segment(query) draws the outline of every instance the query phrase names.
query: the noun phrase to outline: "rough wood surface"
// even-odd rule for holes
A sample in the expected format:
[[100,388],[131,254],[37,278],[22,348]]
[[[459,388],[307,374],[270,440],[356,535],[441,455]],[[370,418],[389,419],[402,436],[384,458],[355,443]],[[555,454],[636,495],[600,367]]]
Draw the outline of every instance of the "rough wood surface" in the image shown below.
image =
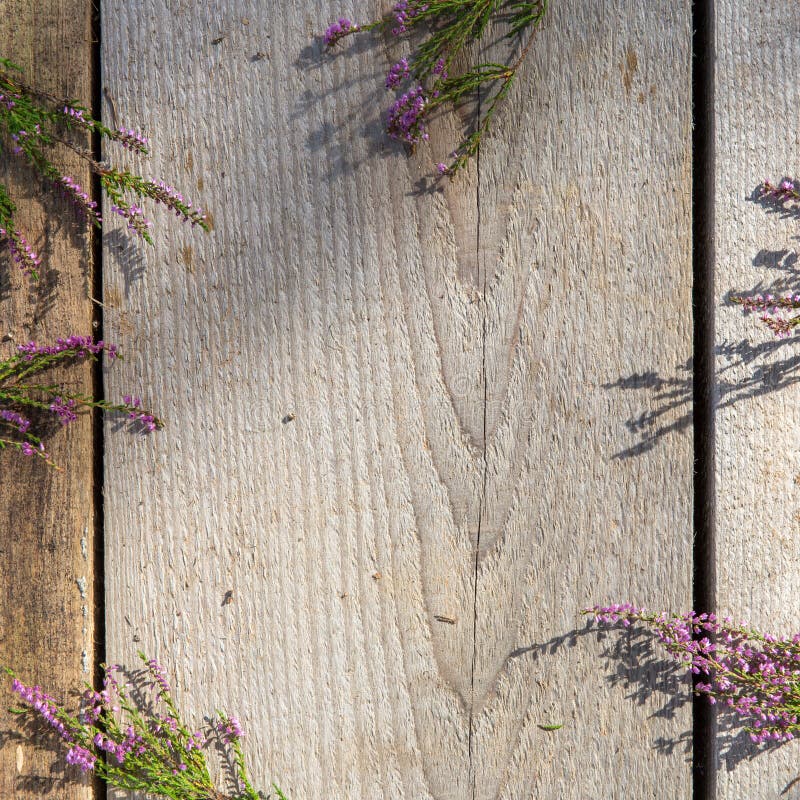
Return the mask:
[[[94,520],[92,424],[87,415],[64,431],[55,426],[47,441],[49,453],[65,469],[59,472],[7,450],[0,455],[0,664],[15,669],[24,680],[40,683],[60,699],[92,677],[94,650],[93,548]],[[0,262],[0,354],[11,355],[17,343],[33,339],[44,342],[73,333],[84,335],[91,333],[92,309],[88,294],[90,265],[88,241],[76,226],[70,206],[44,195],[44,190],[26,167],[3,159],[0,172],[18,200],[20,226],[45,260],[41,282],[33,288],[4,254]],[[28,82],[59,96],[82,97],[87,103],[91,95],[91,6],[81,0],[5,1],[0,19],[0,54],[23,67]],[[91,787],[74,782],[76,775],[70,771],[64,784],[63,757],[16,738],[19,722],[4,710],[13,702],[4,681],[0,715],[0,797],[21,800],[44,797],[91,798]],[[58,373],[75,391],[91,391],[91,372],[89,366]],[[89,186],[86,170],[76,159],[68,164],[77,180]]]
[[131,356],[110,378],[110,395],[132,386],[168,420],[165,432],[144,441],[120,435],[107,439],[106,533],[109,658],[130,662],[141,647],[176,669],[179,701],[196,720],[219,706],[240,714],[249,733],[247,748],[259,785],[275,779],[292,798],[689,798],[689,693],[639,638],[584,635],[580,609],[590,603],[627,599],[653,607],[685,609],[690,604],[692,460],[687,389],[690,342],[690,4],[567,0],[556,4],[493,137],[470,172],[442,190],[427,191],[432,166],[454,146],[454,124],[442,121],[431,147],[410,158],[381,135],[384,72],[399,51],[379,38],[366,39],[332,57],[322,57],[314,35],[342,13],[357,19],[386,6],[327,2],[126,3],[104,1],[103,83],[121,120],[141,122],[154,140],[153,175],[165,175],[210,206],[216,230],[206,238],[156,214],[158,245],[150,250],[109,231],[104,253],[106,324]]
[[[754,190],[764,179],[777,180],[800,173],[798,106],[800,90],[792,76],[800,60],[800,13],[796,3],[728,0],[717,4],[717,293],[721,300],[717,315],[719,406],[717,419],[718,529],[718,593],[720,610],[766,631],[788,635],[800,630],[800,399],[797,343],[793,339],[777,341],[756,318],[747,318],[724,302],[729,292],[781,294],[800,290],[797,261],[798,216],[775,213],[776,206],[753,201]],[[794,743],[760,755],[744,736],[720,732],[720,798],[800,798],[800,783],[782,793],[800,773]]]

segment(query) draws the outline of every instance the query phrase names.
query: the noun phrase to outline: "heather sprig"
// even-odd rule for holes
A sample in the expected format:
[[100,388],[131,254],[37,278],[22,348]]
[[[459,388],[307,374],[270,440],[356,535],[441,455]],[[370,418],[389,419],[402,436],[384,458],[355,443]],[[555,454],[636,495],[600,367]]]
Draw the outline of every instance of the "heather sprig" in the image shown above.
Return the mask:
[[[791,293],[778,298],[770,294],[746,295],[734,295],[729,298],[734,303],[740,305],[746,313],[757,313],[762,322],[779,338],[786,338],[790,336],[794,328],[800,325],[800,315],[792,316],[791,312],[800,309],[800,293]],[[784,211],[789,214],[800,214],[800,191],[797,180],[785,178],[775,185],[766,179],[754,192],[755,198]]]
[[[71,713],[38,686],[26,686],[11,670],[5,670],[12,678],[12,690],[23,704],[23,709],[11,709],[21,714],[36,714],[62,741],[67,750],[65,760],[85,773],[92,772],[111,787],[176,800],[261,800],[247,777],[241,739],[244,734],[236,719],[217,711],[218,722],[199,730],[191,728],[181,719],[163,668],[157,661],[138,653],[144,664],[143,672],[129,676],[117,665],[102,665],[103,675],[102,687],[97,691],[87,684],[77,712]],[[204,750],[214,740],[229,748],[232,755],[234,794],[226,794],[217,789],[211,777]],[[127,676],[136,678],[132,686],[124,682]]]
[[62,384],[45,382],[41,377],[56,366],[67,366],[87,360],[97,360],[104,351],[110,362],[119,357],[116,345],[101,340],[96,342],[91,336],[71,336],[57,339],[54,344],[42,345],[32,341],[18,346],[16,354],[0,363],[0,450],[10,446],[27,456],[36,456],[53,465],[42,440],[32,428],[49,416],[57,418],[62,425],[67,425],[76,420],[80,411],[95,408],[124,415],[132,430],[151,432],[163,426],[161,420],[141,407],[141,400],[137,397],[125,396],[121,404],[95,398],[91,396],[69,390]]
[[[400,93],[388,111],[386,124],[388,135],[413,148],[429,138],[428,123],[435,110],[448,106],[455,108],[476,100],[482,87],[487,87],[489,93],[481,99],[477,121],[451,154],[450,162],[436,164],[437,173],[452,177],[475,155],[483,138],[489,130],[497,108],[510,91],[515,77],[532,43],[533,33],[545,16],[548,0],[408,0],[398,0],[390,12],[380,19],[364,24],[357,24],[346,18],[339,19],[326,30],[322,38],[328,49],[336,46],[342,39],[353,34],[379,29],[393,37],[407,39],[411,46],[411,53],[390,67],[385,83],[387,89],[399,89]],[[520,42],[526,34],[530,37],[508,64],[489,62],[475,64],[464,70],[456,70],[467,47],[480,40],[493,20],[503,21],[507,27],[507,36]]]
[[758,313],[761,321],[779,338],[786,338],[790,336],[794,328],[800,324],[800,315],[794,316],[787,316],[787,312],[800,309],[800,294],[795,293],[780,297],[776,297],[770,294],[749,296],[732,296],[731,301],[741,306],[746,313]]
[[586,608],[582,613],[592,615],[599,624],[627,627],[639,623],[649,627],[674,659],[685,664],[694,675],[704,676],[704,680],[695,682],[695,689],[698,694],[707,696],[710,702],[731,709],[740,719],[753,742],[790,741],[800,732],[800,633],[786,639],[762,634],[744,625],[736,624],[729,618],[720,618],[714,614],[689,612],[683,615],[653,614],[629,604]]
[[[151,225],[139,203],[147,199],[160,203],[183,220],[207,230],[209,226],[202,209],[196,208],[175,189],[161,181],[146,179],[129,171],[98,161],[77,140],[79,135],[94,134],[138,155],[148,155],[149,140],[133,129],[121,127],[112,129],[93,117],[87,108],[72,100],[61,99],[23,83],[20,67],[0,57],[0,149],[21,159],[54,191],[67,197],[82,219],[99,228],[102,221],[97,201],[92,199],[89,192],[57,165],[59,152],[71,151],[82,158],[99,180],[110,201],[112,211],[125,219],[130,230],[152,244]],[[41,259],[28,243],[16,222],[16,207],[6,186],[0,184],[0,242],[23,271],[32,278],[37,279]]]

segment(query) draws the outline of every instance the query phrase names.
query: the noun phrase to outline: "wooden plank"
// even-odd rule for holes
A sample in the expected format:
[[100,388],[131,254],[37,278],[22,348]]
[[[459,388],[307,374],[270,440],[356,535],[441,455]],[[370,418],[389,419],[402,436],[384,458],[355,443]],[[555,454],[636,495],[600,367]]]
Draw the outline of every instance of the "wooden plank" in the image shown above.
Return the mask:
[[[775,340],[757,320],[723,305],[717,313],[719,408],[717,419],[717,562],[719,610],[771,633],[790,634],[800,630],[800,441],[798,430],[797,342]],[[730,292],[771,291],[774,295],[797,290],[797,219],[770,213],[751,196],[762,180],[795,175],[799,169],[797,146],[800,127],[795,115],[800,93],[792,68],[800,63],[800,17],[796,3],[726,1],[717,4],[717,163],[716,172],[717,294],[724,299]],[[800,797],[799,785],[781,793],[798,775],[796,748],[788,746],[760,756],[744,735],[721,732],[719,798]]]
[[[652,392],[646,376],[670,377],[691,355],[689,3],[659,3],[657,13],[631,0],[558,3],[479,166],[440,193],[413,191],[453,144],[453,127],[435,130],[433,148],[410,159],[381,137],[382,74],[389,65],[380,43],[322,59],[311,39],[331,18],[380,12],[380,3],[349,4],[223,2],[212,9],[150,0],[139,7],[109,0],[104,5],[104,85],[125,119],[143,120],[155,144],[152,170],[200,193],[211,206],[216,230],[204,240],[156,215],[160,242],[152,249],[131,247],[110,236],[105,252],[106,321],[142,353],[110,376],[112,392],[141,378],[141,395],[168,419],[165,432],[145,443],[114,437],[107,448],[107,564],[109,658],[130,661],[139,646],[177,667],[179,700],[197,720],[217,706],[240,712],[250,735],[246,746],[259,784],[276,779],[294,797],[518,798],[622,796],[633,785],[641,797],[690,797],[689,763],[680,737],[691,728],[687,693],[660,677],[652,660],[603,658],[612,641],[577,634],[583,605],[625,598],[654,607],[687,608],[691,597],[691,444],[681,407]],[[660,422],[664,435],[642,436],[625,422],[646,412]],[[548,733],[537,726],[559,721],[565,728]]]
[[[9,451],[0,454],[0,662],[11,667],[30,682],[39,682],[61,700],[92,677],[94,665],[94,566],[93,437],[91,419],[85,415],[65,430],[54,430],[47,441],[48,451],[64,469],[57,473],[38,459],[29,460]],[[34,288],[5,257],[0,264],[0,353],[10,355],[18,343],[33,339],[44,342],[72,334],[88,335],[92,329],[92,305],[88,298],[91,275],[90,242],[75,225],[72,210],[63,202],[44,196],[42,188],[23,165],[4,161],[2,173],[19,204],[19,223],[45,260],[41,283]],[[45,0],[35,3],[7,0],[0,18],[0,53],[24,68],[27,81],[56,95],[91,99],[91,4],[77,0]],[[3,738],[0,750],[0,796],[22,799],[55,796],[66,798],[88,798],[93,796],[89,783],[61,782],[63,756],[17,740],[11,735]],[[91,368],[87,366],[58,373],[76,391],[91,392]],[[18,722],[5,712],[11,697],[7,694],[0,706],[0,729],[18,732]],[[89,185],[88,172],[77,158],[64,164],[82,185]]]
[[[481,248],[484,281],[487,402],[485,484],[478,568],[477,649],[473,682],[475,773],[478,797],[690,797],[691,786],[682,746],[667,755],[655,745],[679,740],[690,727],[687,705],[670,720],[657,719],[668,700],[656,689],[659,679],[632,656],[623,663],[602,658],[603,645],[583,639],[573,648],[525,651],[534,643],[554,642],[574,627],[575,612],[584,604],[624,597],[649,607],[682,608],[690,603],[691,519],[691,444],[688,431],[666,433],[690,410],[672,408],[661,393],[623,389],[648,383],[631,377],[654,373],[671,378],[691,353],[689,193],[690,189],[690,4],[643,5],[636,2],[551,4],[547,25],[511,101],[517,111],[503,113],[501,130],[482,151],[480,160]],[[623,423],[644,413],[654,414],[665,433],[631,436]],[[630,684],[627,692],[609,691],[609,667]],[[550,734],[538,726],[563,722],[564,729]],[[633,695],[643,699],[642,707],[623,698]]]

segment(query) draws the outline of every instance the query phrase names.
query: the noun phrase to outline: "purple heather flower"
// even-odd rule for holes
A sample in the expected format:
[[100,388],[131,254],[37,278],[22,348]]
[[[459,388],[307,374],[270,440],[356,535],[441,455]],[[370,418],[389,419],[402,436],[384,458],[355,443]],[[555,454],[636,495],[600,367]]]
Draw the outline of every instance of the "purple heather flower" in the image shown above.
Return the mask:
[[72,742],[72,736],[66,725],[58,717],[58,709],[53,698],[44,693],[39,686],[28,687],[15,677],[12,682],[12,689],[19,697],[39,714],[59,735],[64,741]]
[[235,717],[225,717],[217,724],[216,728],[221,738],[225,743],[229,743],[233,740],[244,736],[243,730],[237,718]]
[[391,67],[387,75],[385,84],[387,89],[396,88],[404,79],[408,77],[410,73],[408,60],[404,58]]
[[97,209],[98,205],[97,201],[92,200],[82,187],[71,177],[66,175],[61,177],[60,184],[65,188],[66,192],[80,212],[87,218],[98,223],[102,221]]
[[779,312],[800,309],[800,294],[795,293],[781,297],[776,297],[772,295],[757,295],[749,297],[733,297],[734,301],[741,305],[745,313],[759,312],[761,320],[769,327],[778,338],[785,338],[791,335],[793,328],[800,324],[800,317],[785,317]]
[[8,231],[0,226],[0,240],[4,240],[6,246],[13,259],[18,265],[20,269],[28,275],[32,277],[36,276],[42,259],[35,253],[19,230],[13,231]]
[[75,413],[76,403],[74,399],[68,399],[64,401],[61,397],[55,397],[49,408],[54,413],[58,416],[63,426],[67,425],[77,420],[77,414]]
[[126,129],[121,127],[116,130],[115,136],[116,140],[120,142],[125,148],[135,152],[146,152],[149,143],[148,139],[133,129]]
[[75,745],[67,752],[66,757],[67,763],[78,766],[84,772],[91,771],[94,767],[96,762],[96,758],[91,752],[80,746]]
[[762,196],[767,196],[780,201],[793,200],[800,200],[800,192],[797,190],[795,181],[790,179],[784,179],[776,186],[766,179],[758,189],[758,193]]
[[387,121],[387,132],[391,137],[405,142],[413,146],[421,140],[427,140],[428,134],[425,129],[424,118],[427,108],[428,101],[422,86],[418,86],[397,99],[388,112]]
[[[155,683],[159,686],[159,694],[165,693],[169,693],[170,687],[166,679],[166,674],[164,668],[160,665],[156,659],[151,659],[146,662],[146,664]],[[168,720],[172,718],[164,718]],[[133,404],[138,406],[138,403]],[[133,413],[130,417],[133,418]]]
[[187,751],[190,751],[194,749],[198,750],[204,747],[207,742],[201,731],[195,731],[188,739],[186,746]]
[[754,743],[791,740],[800,727],[796,710],[798,706],[798,677],[800,673],[800,634],[787,639],[760,635],[751,631],[744,625],[735,626],[729,619],[720,620],[716,615],[691,612],[680,616],[657,615],[649,614],[628,604],[585,609],[600,623],[609,624],[643,623],[652,627],[657,637],[675,659],[684,663],[691,673],[709,678],[695,684],[696,691],[707,696],[712,704],[721,703],[748,723],[746,727]]
[[[154,415],[138,410],[141,405],[141,401],[139,397],[132,397],[126,394],[123,398],[123,403],[131,408],[128,415],[130,423],[134,426],[138,425],[142,431],[146,433],[153,432],[161,425]],[[164,680],[165,691],[169,691],[169,688]],[[155,661],[152,663],[156,666],[151,669],[159,668]],[[161,681],[156,677],[157,683]]]
[[30,362],[36,355],[52,355],[71,350],[75,350],[75,357],[82,358],[90,354],[96,355],[105,350],[109,360],[114,360],[118,354],[116,345],[100,340],[95,343],[91,336],[82,337],[82,336],[73,335],[66,338],[57,338],[55,345],[38,345],[33,341],[18,346],[18,351]]
[[126,220],[128,224],[128,229],[143,238],[149,235],[149,229],[152,227],[153,223],[144,217],[143,208],[133,203],[128,206],[120,206],[116,204],[111,205],[112,211]]
[[416,6],[413,1],[403,0],[399,0],[393,8],[393,15],[397,25],[391,31],[392,35],[399,36],[408,31],[409,21],[418,15],[428,10],[429,6],[427,3],[420,6]]
[[201,208],[192,208],[192,202],[187,200],[178,190],[162,181],[151,180],[147,182],[148,195],[158,203],[162,204],[185,221],[190,221],[192,225],[204,223],[208,217]]
[[90,123],[84,118],[84,111],[81,109],[77,109],[67,105],[65,105],[62,110],[62,114],[76,121],[85,125]]
[[16,426],[21,433],[26,433],[30,427],[31,421],[19,413],[6,409],[0,409],[0,418]]
[[40,442],[37,447],[27,441],[21,443],[20,448],[24,456],[38,456],[49,462],[50,460],[50,456],[45,450],[44,444]]
[[348,18],[340,18],[339,20],[328,27],[323,36],[324,42],[327,47],[333,46],[343,37],[351,33],[356,32],[360,29],[358,25],[352,23]]

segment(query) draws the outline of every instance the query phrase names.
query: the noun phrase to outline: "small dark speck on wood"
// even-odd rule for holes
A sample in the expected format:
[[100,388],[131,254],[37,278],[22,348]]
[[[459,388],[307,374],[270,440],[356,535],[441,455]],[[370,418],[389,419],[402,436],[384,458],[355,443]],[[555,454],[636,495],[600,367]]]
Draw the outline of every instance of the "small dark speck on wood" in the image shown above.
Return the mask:
[[233,602],[233,590],[227,590],[223,598],[222,605],[227,605]]
[[227,36],[227,34],[222,34],[212,40],[212,45],[217,45],[221,43]]
[[434,619],[441,622],[453,625],[457,624],[456,623],[456,619],[448,616],[442,615],[434,615]]
[[283,424],[287,424],[295,420],[297,416],[293,413],[288,413],[282,418],[282,422]]

